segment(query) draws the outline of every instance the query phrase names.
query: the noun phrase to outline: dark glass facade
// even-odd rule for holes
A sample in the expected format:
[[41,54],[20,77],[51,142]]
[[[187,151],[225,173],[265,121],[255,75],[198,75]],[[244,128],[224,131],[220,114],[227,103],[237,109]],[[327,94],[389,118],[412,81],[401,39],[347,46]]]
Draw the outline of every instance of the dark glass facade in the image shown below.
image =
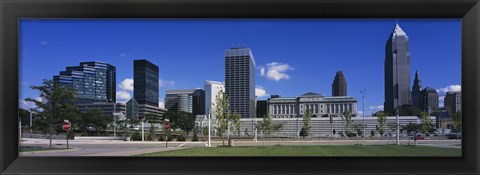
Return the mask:
[[205,91],[201,89],[190,89],[188,90],[167,90],[166,93],[165,104],[165,108],[169,110],[170,111],[178,112],[180,111],[187,112],[191,113],[195,115],[205,115]]
[[405,104],[411,104],[410,79],[410,58],[409,43],[409,39],[405,32],[401,29],[398,23],[390,35],[386,44],[385,53],[385,95],[384,110],[390,113],[394,109]]
[[262,118],[267,115],[268,111],[267,113],[267,100],[259,100],[257,101],[256,110],[257,118]]
[[420,103],[421,101],[420,109],[421,109],[428,112],[431,110],[433,110],[439,108],[439,96],[436,90],[430,87],[426,87],[421,93],[421,98]]
[[342,71],[337,71],[336,75],[332,84],[332,96],[347,96],[347,83],[344,75]]
[[159,67],[154,64],[146,60],[134,60],[134,98],[137,100],[138,104],[145,104],[153,106],[158,107],[159,101]]
[[111,102],[116,100],[116,68],[113,66],[104,62],[81,62],[79,66],[72,66],[66,67],[66,71],[62,71],[57,75],[53,76],[53,81],[67,86],[73,88],[76,92],[77,103],[105,102],[107,101]]
[[225,50],[225,91],[228,97],[229,103],[229,111],[232,113],[236,113],[240,114],[241,118],[254,118],[256,114],[256,110],[255,83],[255,62],[251,50],[248,48],[233,48]]

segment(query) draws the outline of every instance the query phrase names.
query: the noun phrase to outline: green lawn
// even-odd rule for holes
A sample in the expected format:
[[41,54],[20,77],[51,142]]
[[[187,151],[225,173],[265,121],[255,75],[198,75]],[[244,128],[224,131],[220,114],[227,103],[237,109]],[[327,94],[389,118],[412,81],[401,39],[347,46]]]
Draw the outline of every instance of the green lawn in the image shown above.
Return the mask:
[[28,148],[19,148],[19,152],[25,152],[40,151],[55,150],[62,150],[67,148],[40,148],[36,147],[32,148],[30,147]]
[[139,155],[142,156],[461,156],[461,149],[431,147],[423,146],[411,146],[383,145],[326,145],[322,146],[279,146],[251,147],[222,147],[200,148],[192,148],[177,150],[152,153]]

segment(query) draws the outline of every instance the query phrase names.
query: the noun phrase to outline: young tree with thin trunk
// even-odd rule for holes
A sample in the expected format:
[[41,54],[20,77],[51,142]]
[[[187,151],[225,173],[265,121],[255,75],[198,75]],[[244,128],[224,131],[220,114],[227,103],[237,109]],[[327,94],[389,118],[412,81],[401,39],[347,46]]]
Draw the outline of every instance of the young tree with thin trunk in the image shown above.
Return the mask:
[[223,146],[225,146],[225,144],[224,135],[228,127],[228,126],[230,119],[230,114],[228,110],[229,106],[228,97],[226,93],[222,90],[216,95],[216,98],[214,108],[214,112],[217,119],[217,129],[222,139]]
[[27,98],[26,101],[33,102],[37,107],[33,110],[38,114],[43,116],[49,128],[49,132],[50,140],[49,147],[52,148],[52,135],[55,126],[61,124],[59,123],[64,121],[59,121],[61,112],[66,109],[66,104],[71,103],[73,100],[76,92],[72,88],[56,83],[51,80],[43,80],[42,85],[38,86],[32,85],[31,89],[40,91],[40,97],[44,100],[39,100],[31,98]]
[[385,132],[385,128],[387,117],[385,113],[383,112],[379,112],[375,115],[377,115],[377,118],[378,124],[376,128],[377,132],[379,132],[382,138]]
[[345,133],[347,137],[350,137],[352,134],[352,119],[353,115],[350,110],[349,112],[348,110],[344,112],[343,113],[341,116],[342,120],[346,121],[345,122]]
[[311,125],[311,121],[312,111],[308,109],[306,109],[304,114],[303,117],[304,126],[302,128],[303,132],[301,132],[301,136],[305,137],[304,138],[310,134]]

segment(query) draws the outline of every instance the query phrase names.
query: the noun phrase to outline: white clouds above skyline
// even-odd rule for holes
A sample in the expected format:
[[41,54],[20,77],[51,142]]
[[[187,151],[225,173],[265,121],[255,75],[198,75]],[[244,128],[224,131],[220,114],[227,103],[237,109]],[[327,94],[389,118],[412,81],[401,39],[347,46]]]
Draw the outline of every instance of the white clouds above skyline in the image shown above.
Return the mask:
[[[27,101],[24,99],[20,99],[19,102],[19,107],[27,110],[32,109],[38,107],[32,102]],[[42,98],[40,97],[35,97],[37,98],[33,98],[39,101],[42,101]]]
[[133,91],[133,79],[129,78],[124,79],[120,84],[118,84],[119,89],[125,91]]
[[264,88],[260,86],[256,86],[255,91],[255,95],[258,97],[262,97],[269,96],[269,94],[267,94],[265,89]]
[[159,100],[159,106],[157,107],[161,108],[165,108],[165,105],[164,100],[165,99],[161,98]]
[[442,88],[440,88],[436,90],[439,94],[439,95],[443,95],[447,93],[445,92],[454,91],[461,91],[461,85],[449,85],[449,86]]
[[120,91],[116,92],[116,101],[119,102],[127,102],[132,97],[130,93],[126,91]]
[[379,111],[383,111],[384,109],[384,105],[379,105],[377,106],[370,106],[369,109],[373,110],[377,110],[373,112]]
[[290,79],[290,75],[286,73],[286,72],[290,70],[294,70],[295,69],[288,64],[284,63],[272,62],[273,63],[269,63],[264,67],[260,66],[260,75],[263,77],[265,77],[270,80],[279,81],[283,79],[287,79],[286,80]]

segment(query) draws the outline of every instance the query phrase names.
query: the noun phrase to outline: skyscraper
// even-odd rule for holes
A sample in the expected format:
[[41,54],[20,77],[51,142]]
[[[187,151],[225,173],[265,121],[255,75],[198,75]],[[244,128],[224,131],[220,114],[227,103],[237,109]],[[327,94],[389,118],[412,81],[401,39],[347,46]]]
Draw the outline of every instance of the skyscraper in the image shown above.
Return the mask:
[[414,83],[414,84],[412,88],[411,96],[412,100],[412,104],[413,106],[421,108],[421,103],[420,103],[422,96],[421,98],[421,93],[422,89],[421,80],[419,78],[419,74],[417,69],[415,76]]
[[449,91],[444,98],[444,106],[450,116],[451,116],[456,112],[462,111],[462,95],[461,91]]
[[79,66],[72,66],[66,67],[66,71],[62,71],[57,75],[53,76],[53,81],[70,87],[76,91],[76,95],[77,103],[107,102],[112,102],[116,100],[116,68],[113,66],[104,62],[98,62],[81,62]]
[[384,110],[387,112],[391,112],[392,110],[405,104],[411,104],[410,81],[410,58],[409,43],[409,39],[405,32],[401,28],[398,24],[396,24],[387,41],[385,51],[385,95]]
[[159,106],[159,67],[154,64],[146,60],[134,60],[134,98],[137,100],[138,104],[144,104],[157,107]]
[[205,113],[207,116],[209,111],[212,119],[216,119],[215,113],[213,112],[216,101],[216,97],[220,91],[226,92],[225,91],[224,84],[221,82],[207,80],[204,82],[205,98]]
[[337,71],[337,72],[332,84],[332,96],[347,96],[347,83],[344,75],[342,71]]
[[430,87],[426,87],[421,93],[421,97],[422,99],[420,100],[421,104],[420,110],[421,108],[421,110],[429,112],[429,110],[437,109],[439,106],[439,96],[436,90]]
[[240,114],[241,118],[252,118],[256,116],[255,107],[256,100],[255,93],[255,61],[250,48],[232,48],[225,51],[225,90],[229,100],[229,111],[232,113],[236,113]]
[[205,92],[201,89],[189,89],[185,90],[167,90],[166,93],[165,104],[165,108],[171,111],[179,112],[180,111],[192,113],[195,115],[204,115],[205,113]]

